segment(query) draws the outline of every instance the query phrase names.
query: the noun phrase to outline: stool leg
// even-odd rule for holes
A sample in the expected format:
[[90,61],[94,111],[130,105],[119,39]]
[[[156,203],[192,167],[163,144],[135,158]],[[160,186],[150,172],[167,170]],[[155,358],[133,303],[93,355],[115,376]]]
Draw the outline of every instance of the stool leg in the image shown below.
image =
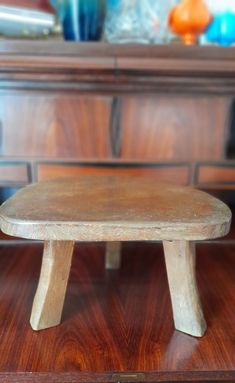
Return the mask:
[[62,313],[66,290],[71,264],[74,245],[74,241],[45,241],[40,278],[33,305],[30,322],[31,325],[34,330],[39,330],[55,326],[60,323]]
[[195,268],[195,262],[196,258],[195,253],[195,245],[193,242],[183,241],[163,241],[168,280],[172,304],[175,327],[177,330],[199,337],[204,335],[206,328],[206,324],[201,307],[196,283]]
[[114,269],[112,270],[118,269],[120,268],[121,260],[121,242],[107,242],[106,245],[105,264],[105,268],[108,269]]

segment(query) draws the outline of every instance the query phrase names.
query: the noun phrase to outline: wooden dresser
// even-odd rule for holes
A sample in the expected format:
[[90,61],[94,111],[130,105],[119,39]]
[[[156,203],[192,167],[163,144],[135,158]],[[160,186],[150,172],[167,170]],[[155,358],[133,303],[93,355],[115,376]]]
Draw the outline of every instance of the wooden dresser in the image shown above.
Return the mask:
[[[193,184],[202,188],[213,189],[233,189],[235,185],[235,162],[228,158],[233,102],[235,91],[235,48],[224,49],[215,47],[151,46],[115,46],[103,44],[80,44],[57,42],[13,42],[8,41],[0,43],[0,78],[1,82],[0,105],[0,182],[2,187],[18,188],[32,181],[48,179],[52,177],[68,176],[89,172],[114,172],[148,173],[159,180],[183,184]],[[3,189],[2,199],[10,192]]]
[[[35,181],[87,173],[147,174],[160,181],[197,186],[220,196],[233,206],[235,202],[235,155],[233,151],[235,132],[234,102],[235,92],[235,48],[166,46],[117,46],[102,44],[80,44],[57,42],[24,42],[0,41],[0,198],[2,202],[20,187]],[[65,305],[63,323],[60,327],[36,333],[29,327],[29,316],[40,268],[42,246],[37,243],[14,242],[3,235],[0,244],[0,383],[51,383],[186,382],[235,382],[235,293],[235,255],[234,230],[224,241],[198,245],[199,289],[209,328],[206,336],[200,340],[174,331],[162,251],[159,244],[125,244],[123,248],[123,262],[119,273],[104,272],[104,244],[77,244]]]

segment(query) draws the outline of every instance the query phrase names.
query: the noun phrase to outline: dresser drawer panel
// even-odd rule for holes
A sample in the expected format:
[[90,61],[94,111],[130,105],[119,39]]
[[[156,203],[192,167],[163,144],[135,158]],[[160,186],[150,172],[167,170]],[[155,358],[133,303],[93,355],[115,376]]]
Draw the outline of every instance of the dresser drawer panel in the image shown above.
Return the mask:
[[107,96],[74,94],[68,93],[63,94],[51,93],[34,93],[30,94],[22,92],[17,92],[4,95],[0,95],[0,126],[1,130],[0,141],[0,153],[5,156],[55,158],[97,158],[101,159],[109,157],[111,153],[109,133],[111,106],[112,98]]
[[165,182],[184,185],[189,183],[189,178],[190,171],[189,166],[185,165],[181,166],[172,165],[166,166],[167,165],[161,166],[158,165],[154,166],[149,166],[127,165],[123,166],[119,165],[103,165],[59,164],[38,164],[37,169],[38,181],[47,180],[60,177],[75,177],[82,174],[109,174],[132,175],[139,176],[144,175],[152,177],[156,180],[160,182]]
[[26,183],[29,181],[28,178],[28,169],[26,164],[18,164],[6,163],[2,162],[1,164],[0,162],[0,183],[12,183],[10,182],[17,183]]
[[214,185],[229,186],[229,184],[234,184],[235,187],[235,164],[229,165],[222,164],[220,165],[200,165],[200,166],[197,172],[197,178],[196,182],[200,185],[205,185],[212,186]]
[[219,160],[223,158],[225,150],[225,143],[226,133],[228,129],[228,116],[230,108],[230,98],[193,96],[173,95],[161,96],[163,95],[156,95],[154,96],[136,96],[124,97],[122,101],[122,111],[121,124],[122,128],[121,147],[121,158],[125,160],[133,159],[137,160],[158,161],[186,161]]

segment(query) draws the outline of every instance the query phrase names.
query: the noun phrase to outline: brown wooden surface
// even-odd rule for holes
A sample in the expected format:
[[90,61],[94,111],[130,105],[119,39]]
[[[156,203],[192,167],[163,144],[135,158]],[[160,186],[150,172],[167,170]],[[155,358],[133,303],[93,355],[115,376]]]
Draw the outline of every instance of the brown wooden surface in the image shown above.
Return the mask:
[[[225,237],[213,240],[213,242],[215,241],[224,242],[231,241],[235,240],[235,221],[234,216],[235,218],[235,212],[234,207],[231,208],[232,212],[232,219],[230,231]],[[0,242],[8,240],[7,241],[11,240],[10,241],[12,242],[17,241],[15,240],[22,242],[29,241],[21,238],[19,238],[13,237],[3,233],[4,232],[0,231]],[[224,199],[223,199],[223,195],[221,194],[221,190],[214,194],[216,197],[221,199],[224,200],[224,202],[227,202],[225,197]],[[211,190],[207,190],[207,192],[211,193]]]
[[28,169],[26,164],[16,163],[18,162],[13,163],[9,163],[5,164],[0,162],[0,183],[14,182],[17,183],[19,182],[26,183],[29,181],[28,174]]
[[220,97],[203,97],[172,95],[162,96],[140,97],[142,96],[124,97],[122,101],[121,117],[122,137],[120,155],[122,159],[165,161],[183,161],[214,160],[224,158],[225,152],[226,136],[225,132],[228,132],[228,119],[230,104],[229,99]]
[[108,96],[74,94],[66,93],[62,95],[58,92],[49,94],[46,91],[42,94],[35,92],[28,94],[24,92],[8,92],[0,97],[0,153],[4,156],[59,158],[107,159],[111,157],[119,139],[120,143],[116,156],[124,160],[176,161],[219,160],[224,159],[227,134],[229,128],[228,121],[230,102],[229,98],[215,97],[152,96],[146,97],[120,97],[121,105],[119,115],[120,123],[116,126],[120,131],[119,136],[114,132],[113,145],[111,139],[110,125],[115,116],[111,111],[111,104],[114,97]]
[[196,279],[196,251],[195,242],[177,241],[164,241],[163,244],[167,275],[170,292],[175,329],[196,337],[201,337],[206,333],[207,326],[200,300]]
[[228,164],[224,163],[220,165],[219,164],[203,165],[199,166],[197,176],[197,183],[202,185],[205,184],[209,186],[212,185],[220,184],[224,185],[225,188],[227,183],[228,184],[233,184],[233,188],[235,185],[235,168],[234,164],[230,166],[229,161]]
[[59,41],[41,41],[13,40],[1,40],[0,49],[1,54],[20,55],[34,55],[47,57],[64,55],[65,56],[72,56],[91,57],[92,53],[96,57],[104,57],[139,58],[144,54],[147,59],[148,56],[157,59],[169,58],[168,59],[185,60],[191,63],[191,60],[195,60],[195,65],[201,60],[207,63],[220,61],[223,62],[232,62],[235,58],[235,52],[234,47],[204,46],[185,46],[181,44],[157,45],[125,44],[109,44],[101,42],[78,43]]
[[[55,57],[64,56],[65,60],[69,56],[77,58],[77,63],[81,59],[89,59],[93,58],[94,63],[100,59],[110,63],[110,67],[118,69],[143,69],[143,64],[147,70],[159,69],[163,72],[173,68],[179,73],[187,72],[187,74],[195,71],[195,74],[204,72],[218,74],[225,70],[229,73],[233,73],[233,62],[235,58],[235,51],[233,47],[225,48],[209,46],[195,46],[189,47],[179,44],[162,46],[140,45],[135,44],[115,45],[103,43],[81,43],[77,44],[60,41],[45,41],[41,42],[19,41],[1,41],[0,50],[2,56],[7,55],[11,64],[17,66],[11,55],[18,56],[18,60],[26,55],[30,57],[29,61],[24,63],[25,66],[31,66],[30,62],[36,54],[37,57],[37,66],[33,68],[41,67],[49,68],[51,63],[55,62]],[[1,60],[1,66],[4,66],[6,60]],[[169,63],[164,67],[163,63]],[[74,63],[70,60],[70,64]],[[219,66],[219,62],[223,64]]]
[[93,158],[106,158],[111,156],[111,151],[109,135],[109,127],[111,103],[111,97],[76,95],[67,94],[63,96],[58,93],[54,93],[50,95],[33,93],[27,94],[21,92],[17,93],[10,92],[5,95],[0,96],[0,120],[1,134],[3,138],[1,144],[1,155],[8,156],[34,157]]
[[231,221],[231,211],[223,202],[201,191],[191,188],[157,183],[150,177],[102,175],[87,175],[74,178],[60,178],[55,180],[38,183],[25,187],[3,204],[0,209],[1,229],[4,233],[19,237],[34,239],[49,240],[117,241],[148,240],[201,240],[222,237],[228,233]]
[[235,297],[234,293],[235,285],[235,245],[206,244],[197,246],[197,278],[204,311],[208,326],[207,334],[199,340],[174,330],[166,273],[161,246],[156,244],[124,244],[121,270],[114,272],[107,272],[104,268],[104,245],[94,244],[76,246],[63,315],[63,323],[58,327],[36,333],[31,330],[29,320],[32,302],[39,274],[42,250],[42,245],[34,245],[22,246],[1,246],[0,271],[0,382],[23,383],[34,382],[43,383],[112,382],[125,381],[125,374],[134,374],[129,377],[130,382],[184,381],[235,381]]
[[64,90],[65,88],[74,90],[85,89],[91,91],[103,91],[107,90],[117,92],[160,92],[164,91],[192,93],[229,94],[234,94],[235,79],[234,72],[235,48],[207,47],[187,47],[180,45],[159,46],[121,45],[114,45],[102,43],[76,44],[72,43],[51,41],[45,42],[24,42],[0,41],[0,76],[2,88],[43,89],[47,88]]
[[[113,158],[123,161],[154,161],[159,164],[157,178],[161,181],[169,181],[183,184],[194,181],[193,172],[188,177],[186,168],[175,168],[183,161],[189,161],[188,165],[193,169],[192,161],[210,160],[224,160],[229,129],[229,119],[231,102],[235,92],[235,78],[234,74],[235,48],[223,49],[219,47],[186,47],[179,45],[163,46],[113,45],[100,43],[76,44],[61,42],[47,42],[7,41],[1,40],[0,45],[0,78],[1,82],[0,109],[0,153],[4,159],[28,160],[33,165],[37,160],[52,159],[58,162],[58,167],[62,160],[80,161],[87,160],[109,160]],[[40,168],[40,177],[51,177],[64,171],[63,168]],[[10,181],[0,174],[0,182],[19,183],[12,170],[9,174]],[[174,168],[165,166],[170,159],[173,163]],[[78,170],[70,168],[71,176]]]
[[81,175],[90,174],[122,175],[139,176],[145,176],[152,177],[153,180],[160,182],[167,182],[175,184],[186,185],[190,183],[190,170],[189,166],[185,165],[162,164],[162,166],[153,166],[142,163],[142,166],[131,164],[116,163],[116,167],[109,163],[101,165],[97,163],[89,165],[90,164],[83,165],[68,163],[61,164],[39,163],[36,168],[36,177],[38,181],[44,181],[61,177],[76,177]]
[[63,241],[55,241],[51,242],[49,241],[44,243],[44,247],[41,271],[40,274],[40,279],[34,299],[30,320],[31,327],[35,330],[40,330],[56,326],[60,324],[66,292],[68,280],[70,273],[74,247],[74,242],[70,241],[69,242]]

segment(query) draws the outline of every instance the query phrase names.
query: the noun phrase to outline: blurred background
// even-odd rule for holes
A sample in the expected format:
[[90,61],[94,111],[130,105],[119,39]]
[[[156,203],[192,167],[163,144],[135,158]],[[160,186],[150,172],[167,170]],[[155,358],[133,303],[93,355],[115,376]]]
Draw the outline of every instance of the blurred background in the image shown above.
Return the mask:
[[113,43],[126,43],[167,44],[173,42],[177,42],[189,45],[196,44],[200,45],[210,44],[227,46],[235,44],[235,0],[229,0],[137,0],[5,0],[0,2],[0,34],[5,37],[26,38],[50,38],[55,37],[73,41],[105,41]]

